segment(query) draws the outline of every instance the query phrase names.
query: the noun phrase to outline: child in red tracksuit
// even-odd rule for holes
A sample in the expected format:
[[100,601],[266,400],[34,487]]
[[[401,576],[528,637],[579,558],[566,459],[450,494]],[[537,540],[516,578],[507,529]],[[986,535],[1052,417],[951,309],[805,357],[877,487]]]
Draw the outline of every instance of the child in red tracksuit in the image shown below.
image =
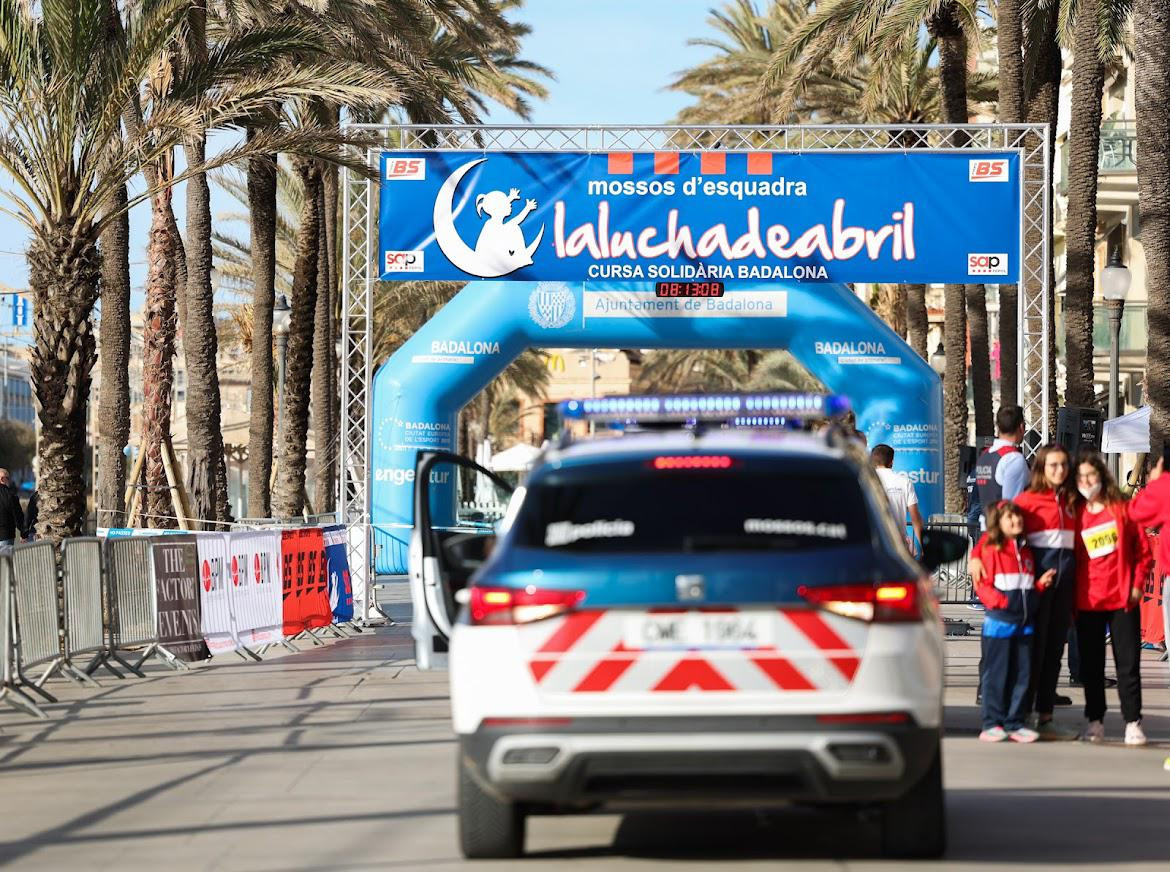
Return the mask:
[[1020,508],[1010,501],[1002,501],[987,510],[987,532],[980,541],[978,548],[984,571],[974,590],[986,608],[982,634],[981,684],[983,689],[981,741],[998,742],[1008,739],[1022,743],[1034,742],[1038,737],[1037,732],[1025,726],[1031,657],[1031,639],[1039,592],[1052,582],[1056,572],[1050,569],[1037,580],[1034,575],[1034,559],[1030,549],[1023,541],[1024,521]]

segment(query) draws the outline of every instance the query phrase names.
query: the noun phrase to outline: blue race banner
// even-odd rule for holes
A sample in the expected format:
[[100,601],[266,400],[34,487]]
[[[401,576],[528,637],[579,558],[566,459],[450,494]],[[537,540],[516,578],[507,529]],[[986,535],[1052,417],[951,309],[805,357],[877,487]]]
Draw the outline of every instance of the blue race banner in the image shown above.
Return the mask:
[[323,542],[328,575],[328,592],[334,621],[340,623],[351,621],[354,615],[353,595],[347,553],[347,530],[345,526],[336,525],[323,527]]
[[619,152],[611,153],[402,151],[380,155],[379,270],[382,280],[501,278],[517,281],[678,280],[758,281],[1016,283],[1019,271],[1021,198],[1018,155],[1014,153],[904,152]]

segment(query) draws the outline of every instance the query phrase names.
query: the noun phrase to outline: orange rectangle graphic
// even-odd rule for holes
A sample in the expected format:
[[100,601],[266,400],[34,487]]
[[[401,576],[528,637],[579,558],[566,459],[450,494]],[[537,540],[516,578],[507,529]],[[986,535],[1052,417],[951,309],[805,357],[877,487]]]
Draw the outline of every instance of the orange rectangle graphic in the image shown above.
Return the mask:
[[747,172],[751,175],[770,175],[772,171],[772,154],[766,152],[762,153],[749,153],[747,156]]
[[627,153],[610,153],[608,156],[608,170],[609,174],[620,174],[627,175],[633,173],[633,153],[625,152]]
[[700,169],[703,174],[708,175],[721,175],[726,173],[726,154],[722,152],[703,152],[700,156]]
[[679,156],[677,152],[656,152],[654,155],[654,172],[657,174],[678,174],[679,170]]

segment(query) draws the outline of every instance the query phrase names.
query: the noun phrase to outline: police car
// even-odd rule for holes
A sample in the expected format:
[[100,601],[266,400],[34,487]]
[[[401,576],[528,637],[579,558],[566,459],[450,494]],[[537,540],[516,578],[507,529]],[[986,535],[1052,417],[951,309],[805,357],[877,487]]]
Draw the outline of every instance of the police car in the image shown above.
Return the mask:
[[[458,781],[460,845],[468,858],[513,857],[522,854],[526,816],[681,804],[847,803],[880,808],[884,851],[897,856],[938,856],[945,845],[941,749],[944,637],[927,569],[957,557],[967,544],[959,537],[928,533],[923,566],[912,557],[861,445],[832,425],[821,433],[758,429],[758,425],[829,418],[846,407],[842,398],[787,393],[716,397],[626,397],[563,403],[566,416],[638,424],[644,432],[558,445],[542,455],[491,535],[484,535],[488,517],[469,529],[451,515],[456,501],[474,507],[486,481],[503,490],[508,485],[463,458],[440,452],[421,453],[416,470],[415,523],[410,559],[417,661],[422,669],[449,666],[453,722],[459,741]],[[657,429],[671,419],[688,423],[687,429]]]

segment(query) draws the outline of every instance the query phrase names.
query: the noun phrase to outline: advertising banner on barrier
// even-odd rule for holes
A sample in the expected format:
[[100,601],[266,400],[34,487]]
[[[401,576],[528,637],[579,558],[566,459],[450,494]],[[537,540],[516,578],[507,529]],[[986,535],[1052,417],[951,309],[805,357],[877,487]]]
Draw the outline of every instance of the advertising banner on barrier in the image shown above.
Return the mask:
[[234,616],[231,580],[228,569],[229,557],[229,538],[227,534],[210,532],[196,534],[199,569],[199,587],[201,602],[201,624],[203,636],[212,654],[231,652],[240,647]]
[[195,537],[187,535],[170,537],[152,543],[152,561],[157,600],[158,640],[161,646],[180,659],[193,662],[210,658],[210,653],[202,635],[198,571],[198,555]]
[[665,284],[682,281],[755,281],[1015,283],[1019,274],[1021,197],[1019,160],[1017,152],[920,152],[892,149],[888,152],[513,152],[487,153],[420,151],[385,152],[381,155],[379,272],[383,280],[504,278],[514,281],[660,280]]
[[323,538],[320,527],[281,531],[281,546],[283,599],[283,630],[286,636],[293,636],[307,629],[326,626],[333,620],[329,602]]
[[277,643],[283,639],[282,590],[279,573],[280,559],[280,531],[251,532],[232,532],[229,537],[229,562],[228,569],[232,586],[232,600],[236,623],[237,635],[241,644],[249,647]]
[[347,550],[347,535],[346,526],[335,525],[322,528],[328,580],[329,599],[334,621],[341,623],[353,620],[354,614],[354,600],[350,577]]

